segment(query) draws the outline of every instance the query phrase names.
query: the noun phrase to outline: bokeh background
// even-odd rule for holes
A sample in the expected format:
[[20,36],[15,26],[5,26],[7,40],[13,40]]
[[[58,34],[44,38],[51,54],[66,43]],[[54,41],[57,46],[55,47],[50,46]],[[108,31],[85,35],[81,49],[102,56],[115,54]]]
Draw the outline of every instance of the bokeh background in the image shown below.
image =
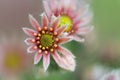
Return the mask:
[[[115,70],[120,68],[120,21],[120,0],[84,0],[86,3],[90,4],[90,8],[93,13],[93,19],[92,23],[95,27],[94,26],[94,31],[89,34],[85,37],[86,39],[85,43],[80,43],[73,41],[63,45],[64,46],[70,50],[76,57],[76,62],[77,64],[75,72],[71,72],[59,69],[56,64],[52,63],[51,63],[49,68],[47,72],[45,74],[43,71],[41,63],[38,65],[33,65],[33,55],[24,55],[27,57],[25,58],[31,57],[29,61],[26,64],[30,66],[27,66],[27,70],[24,68],[19,68],[23,70],[20,72],[16,74],[16,71],[14,74],[12,70],[8,71],[7,70],[7,69],[3,70],[2,65],[4,65],[0,63],[0,67],[3,71],[0,71],[0,80],[98,80],[105,74],[112,70]],[[13,44],[16,47],[22,46],[23,47],[19,50],[23,49],[25,54],[27,54],[25,50],[27,46],[24,44],[24,40],[27,36],[23,33],[22,28],[23,27],[27,27],[32,28],[32,27],[29,22],[28,18],[28,14],[32,14],[40,23],[40,17],[39,15],[44,11],[43,7],[42,0],[0,0],[0,46],[3,47],[4,45],[11,46],[12,48]],[[3,54],[7,54],[12,52],[11,51],[10,52],[6,46],[4,50],[9,52],[4,53],[2,49],[0,52],[0,62],[5,62],[1,59],[4,57]],[[12,51],[14,52],[12,53],[18,53],[21,51],[14,51],[17,49],[13,47]],[[8,58],[8,63],[12,63],[9,60]],[[79,4],[82,0],[78,0]],[[20,57],[21,59],[20,60],[24,58],[25,57]],[[13,59],[13,57],[9,59]],[[4,74],[2,73],[7,72]],[[13,68],[15,67],[16,69],[15,65]],[[25,64],[20,64],[23,65]]]

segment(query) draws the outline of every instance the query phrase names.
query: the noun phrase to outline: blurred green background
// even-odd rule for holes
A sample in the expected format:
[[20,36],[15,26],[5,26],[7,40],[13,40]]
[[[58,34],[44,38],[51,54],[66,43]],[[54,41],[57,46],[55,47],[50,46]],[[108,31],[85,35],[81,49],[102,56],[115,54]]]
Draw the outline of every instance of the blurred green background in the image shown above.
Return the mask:
[[[84,43],[80,43],[73,41],[63,45],[64,46],[70,50],[76,57],[76,65],[77,63],[76,70],[73,72],[71,72],[59,69],[54,63],[50,65],[50,66],[47,73],[44,73],[42,69],[42,64],[34,66],[31,70],[21,75],[20,75],[18,80],[98,80],[100,75],[102,74],[96,75],[98,76],[94,75],[95,73],[96,65],[98,66],[96,71],[98,72],[96,73],[101,73],[98,71],[102,71],[104,74],[104,69],[112,70],[120,67],[120,41],[120,0],[86,0],[86,2],[90,4],[90,8],[94,14],[93,19],[94,31],[89,34],[90,35],[85,36],[86,40],[86,42]],[[2,42],[2,38],[5,37],[9,39],[11,36],[15,36],[21,38],[21,43],[26,37],[21,28],[27,26],[31,28],[31,25],[29,24],[28,15],[29,13],[33,15],[40,23],[40,17],[38,17],[43,10],[42,0],[23,0],[25,1],[17,0],[0,0],[0,37]],[[102,66],[103,68],[99,67]],[[79,0],[77,1],[82,1],[80,0]]]

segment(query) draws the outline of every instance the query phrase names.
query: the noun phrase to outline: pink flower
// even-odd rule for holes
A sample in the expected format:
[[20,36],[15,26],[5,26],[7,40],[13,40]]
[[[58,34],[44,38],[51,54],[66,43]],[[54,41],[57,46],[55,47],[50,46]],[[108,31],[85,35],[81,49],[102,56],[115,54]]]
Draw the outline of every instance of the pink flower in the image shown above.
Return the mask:
[[32,53],[36,52],[34,59],[34,64],[37,64],[41,59],[43,56],[43,63],[44,71],[46,71],[50,63],[50,55],[52,56],[58,65],[59,66],[64,69],[72,71],[76,70],[75,69],[75,62],[74,58],[75,58],[71,52],[66,49],[65,49],[61,46],[59,45],[69,41],[70,39],[71,38],[63,37],[61,36],[65,28],[64,26],[63,26],[59,28],[57,28],[57,27],[59,23],[59,19],[55,18],[56,19],[52,19],[51,24],[49,21],[46,15],[44,14],[42,14],[41,17],[41,21],[42,25],[41,25],[37,22],[33,16],[29,15],[29,19],[31,24],[36,30],[37,31],[31,30],[33,29],[23,28],[23,30],[27,35],[31,37],[32,38],[27,38],[25,41],[26,44],[31,45],[28,49],[27,48],[28,53]]
[[44,7],[46,12],[49,17],[50,20],[52,18],[50,17],[54,14],[57,18],[58,16],[60,20],[60,22],[58,26],[59,27],[65,25],[67,25],[64,33],[67,33],[67,37],[68,36],[74,40],[80,42],[85,40],[81,37],[79,37],[87,34],[91,31],[93,30],[93,26],[89,27],[86,27],[87,24],[88,26],[88,22],[89,24],[92,17],[91,12],[89,15],[88,12],[88,6],[80,7],[78,11],[78,9],[76,5],[75,0],[44,0],[43,3],[44,3]]

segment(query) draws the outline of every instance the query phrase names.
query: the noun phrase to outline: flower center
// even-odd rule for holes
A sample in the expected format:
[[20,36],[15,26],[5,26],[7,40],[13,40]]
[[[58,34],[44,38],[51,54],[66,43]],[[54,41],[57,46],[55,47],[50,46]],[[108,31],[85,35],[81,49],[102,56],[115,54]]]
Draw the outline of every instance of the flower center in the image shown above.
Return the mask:
[[44,34],[43,36],[42,34],[40,41],[42,46],[45,47],[51,47],[53,43],[53,40],[51,35],[49,34]]
[[18,67],[20,63],[20,61],[19,57],[15,52],[11,52],[11,53],[6,55],[5,59],[5,63],[6,67],[12,68],[13,69]]
[[64,15],[60,17],[60,22],[59,27],[62,26],[67,25],[65,31],[65,32],[69,32],[71,30],[72,26],[72,21],[70,17]]

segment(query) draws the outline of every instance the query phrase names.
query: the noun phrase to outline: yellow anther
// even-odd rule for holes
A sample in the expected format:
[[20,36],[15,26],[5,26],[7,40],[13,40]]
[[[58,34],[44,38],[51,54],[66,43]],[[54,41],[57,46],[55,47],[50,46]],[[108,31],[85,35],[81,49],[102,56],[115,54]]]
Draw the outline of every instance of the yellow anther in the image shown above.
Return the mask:
[[45,47],[42,47],[43,50],[45,50]]
[[54,31],[54,35],[57,35],[59,33],[55,32]]
[[44,29],[47,30],[48,29],[45,25]]
[[51,52],[55,51],[53,50],[55,49],[50,49]]
[[42,48],[42,45],[39,45],[39,48]]
[[49,47],[46,47],[47,50]]
[[53,28],[50,28],[50,31],[53,31]]
[[45,31],[43,29],[42,34],[45,34]]
[[57,39],[56,37],[55,41],[59,41],[58,37]]
[[41,35],[39,32],[38,36],[40,37]]

